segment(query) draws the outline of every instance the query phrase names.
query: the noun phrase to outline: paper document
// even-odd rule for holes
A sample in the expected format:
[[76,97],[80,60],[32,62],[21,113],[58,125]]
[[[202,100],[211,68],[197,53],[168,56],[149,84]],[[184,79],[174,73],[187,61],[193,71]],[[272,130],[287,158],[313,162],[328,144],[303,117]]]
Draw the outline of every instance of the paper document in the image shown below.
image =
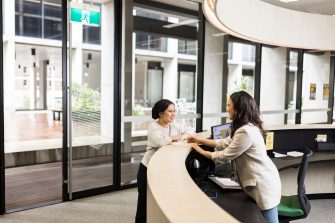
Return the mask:
[[266,149],[269,150],[273,150],[274,134],[274,132],[267,132],[266,135]]
[[289,156],[298,157],[303,156],[303,153],[302,152],[292,151],[291,152],[287,152],[288,157]]
[[317,134],[317,136],[315,140],[318,142],[327,142],[327,135],[325,134]]
[[276,157],[277,158],[281,157],[285,157],[288,155],[279,153],[276,152],[273,152],[275,158]]
[[224,189],[241,189],[241,187],[238,182],[231,180],[231,178],[226,178],[220,177],[212,176],[208,178],[210,179],[219,186],[223,188]]

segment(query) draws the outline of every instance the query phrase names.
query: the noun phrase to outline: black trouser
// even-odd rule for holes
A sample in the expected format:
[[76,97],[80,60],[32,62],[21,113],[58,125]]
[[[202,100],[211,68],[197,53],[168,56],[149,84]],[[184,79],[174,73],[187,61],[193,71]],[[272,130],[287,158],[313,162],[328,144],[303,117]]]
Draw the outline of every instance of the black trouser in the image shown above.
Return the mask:
[[138,196],[137,210],[135,219],[135,223],[146,223],[147,201],[147,169],[141,162],[140,164],[137,176]]

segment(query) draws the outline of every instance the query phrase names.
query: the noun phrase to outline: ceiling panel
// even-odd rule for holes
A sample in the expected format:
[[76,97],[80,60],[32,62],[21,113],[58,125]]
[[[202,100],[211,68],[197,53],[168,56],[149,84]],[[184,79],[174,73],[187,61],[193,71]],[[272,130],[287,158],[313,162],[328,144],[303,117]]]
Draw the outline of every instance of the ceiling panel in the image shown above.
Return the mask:
[[197,11],[198,11],[198,3],[200,3],[203,1],[201,0],[152,0],[158,2],[175,6],[192,10]]

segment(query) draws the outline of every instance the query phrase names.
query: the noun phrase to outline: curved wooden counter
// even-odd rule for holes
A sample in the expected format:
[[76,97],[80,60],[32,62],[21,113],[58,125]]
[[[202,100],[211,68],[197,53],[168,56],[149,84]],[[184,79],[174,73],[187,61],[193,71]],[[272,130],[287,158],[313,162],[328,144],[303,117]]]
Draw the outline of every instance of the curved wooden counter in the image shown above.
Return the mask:
[[237,220],[207,197],[194,182],[186,170],[185,161],[191,149],[187,144],[176,144],[163,147],[156,152],[149,163],[147,175],[148,180],[147,199],[147,223],[160,223],[171,222],[176,223],[219,222],[238,222]]
[[[185,165],[185,161],[191,150],[188,144],[177,143],[163,147],[156,152],[149,163],[147,175],[148,179],[147,198],[147,223],[164,223],[171,222],[175,223],[220,222],[239,222],[235,218],[228,213],[222,208],[209,199],[194,182],[188,172]],[[308,194],[322,194],[328,196],[335,193],[335,172],[333,171],[335,167],[335,152],[325,152],[319,153],[315,152],[310,163],[305,181],[306,188]],[[299,159],[276,158],[274,161],[280,172],[282,184],[282,194],[287,195],[296,194],[297,188],[297,174],[298,168],[295,168],[300,161]],[[278,127],[270,129],[273,131],[284,131],[292,135],[292,130],[296,130],[303,134],[302,132],[318,130],[328,130],[327,134],[333,133],[334,125],[300,125],[298,126],[289,126],[287,129]],[[285,146],[286,142],[284,141],[282,145]]]

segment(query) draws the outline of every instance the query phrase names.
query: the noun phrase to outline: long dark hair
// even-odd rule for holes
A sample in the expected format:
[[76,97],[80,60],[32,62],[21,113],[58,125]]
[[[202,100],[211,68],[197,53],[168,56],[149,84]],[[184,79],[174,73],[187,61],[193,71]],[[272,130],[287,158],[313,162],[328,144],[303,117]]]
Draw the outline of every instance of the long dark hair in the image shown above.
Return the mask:
[[263,127],[263,123],[260,117],[260,114],[258,106],[253,98],[247,92],[243,91],[239,91],[234,93],[230,95],[230,98],[233,104],[234,112],[235,114],[232,123],[231,137],[233,137],[235,131],[244,125],[248,123],[251,123],[258,127],[265,140],[266,135]]

